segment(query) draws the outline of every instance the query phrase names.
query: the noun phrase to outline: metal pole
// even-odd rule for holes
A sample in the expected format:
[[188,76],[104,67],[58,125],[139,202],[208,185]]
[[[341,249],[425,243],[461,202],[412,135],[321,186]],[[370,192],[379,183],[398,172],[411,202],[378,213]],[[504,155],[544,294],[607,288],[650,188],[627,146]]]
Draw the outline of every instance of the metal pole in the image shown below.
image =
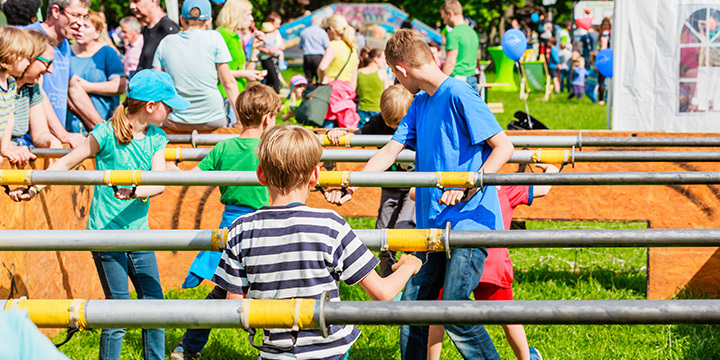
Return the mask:
[[[543,147],[555,147],[570,148],[574,146],[580,148],[584,146],[589,147],[720,147],[720,137],[617,137],[613,136],[607,137],[583,137],[579,132],[577,136],[510,136],[511,142],[517,147],[528,147],[532,148]],[[190,135],[167,135],[170,144],[191,144],[193,139],[196,146],[214,145],[221,141],[240,136],[235,134],[197,134],[194,138]],[[391,139],[391,135],[351,135],[349,146],[384,146]],[[326,135],[318,135],[319,140],[328,143]],[[340,146],[348,146],[344,143]]]
[[[565,162],[570,163],[599,162],[720,162],[720,151],[587,151],[583,152],[577,151],[546,149],[538,150],[516,150],[508,162],[513,163],[560,163]],[[324,149],[321,161],[326,162],[366,162],[379,150],[365,149]],[[167,148],[166,155],[166,161],[199,161],[209,154],[211,148]],[[72,149],[33,149],[32,153],[41,158],[59,158],[69,153]],[[414,163],[416,154],[410,150],[403,150],[395,161],[399,163]]]
[[[720,184],[720,172],[631,172],[609,173],[517,173],[487,174],[472,172],[410,172],[406,173],[390,172],[367,172],[329,171],[320,173],[319,186],[389,187],[393,188],[416,187],[483,187],[489,185],[668,185]],[[254,171],[204,171],[200,172],[182,171],[149,171],[117,170],[95,171],[0,170],[0,184],[5,185],[128,185],[203,186],[261,186]]]
[[[451,230],[448,241],[450,248],[561,248],[650,247],[720,247],[720,229],[609,229],[605,230],[569,230],[485,231]],[[226,247],[227,229],[215,230],[0,230],[0,251],[120,251],[220,251]],[[387,249],[397,251],[427,251],[433,248],[437,251],[444,251],[444,244],[439,243],[444,231],[439,231],[436,238],[432,238],[427,230],[411,230],[382,229],[378,230],[354,230],[360,240],[371,250]],[[402,235],[402,241],[395,240]]]
[[38,327],[49,328],[73,327],[92,328],[237,328],[254,327],[291,328],[296,317],[300,316],[299,329],[325,328],[329,325],[353,324],[358,325],[427,325],[524,324],[720,324],[720,300],[551,300],[529,301],[406,301],[399,302],[383,301],[329,301],[301,299],[303,307],[299,313],[294,305],[297,299],[284,300],[80,300],[68,310],[68,300],[6,300],[2,309],[28,309],[31,319]]

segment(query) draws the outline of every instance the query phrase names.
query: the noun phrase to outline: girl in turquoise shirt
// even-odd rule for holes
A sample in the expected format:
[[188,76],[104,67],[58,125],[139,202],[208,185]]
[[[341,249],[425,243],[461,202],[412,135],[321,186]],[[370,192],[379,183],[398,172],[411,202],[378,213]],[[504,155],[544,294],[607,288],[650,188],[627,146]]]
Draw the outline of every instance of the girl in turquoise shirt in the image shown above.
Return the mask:
[[[97,170],[118,170],[165,171],[164,149],[168,141],[160,127],[171,111],[187,109],[189,102],[177,95],[171,76],[166,73],[147,69],[139,72],[130,80],[126,102],[116,108],[110,121],[96,125],[85,142],[50,166],[47,170],[70,170],[89,157],[95,156]],[[129,299],[128,278],[132,281],[139,299],[163,299],[155,253],[150,251],[104,251],[92,253],[106,299]],[[129,230],[148,229],[148,198],[160,194],[165,186],[116,187],[96,186],[90,208],[87,230]],[[119,359],[125,329],[102,329],[100,341],[100,359]],[[164,359],[164,329],[143,329],[142,334],[145,359]],[[12,191],[10,195],[14,201],[29,200],[45,187],[33,185],[29,188],[19,188]]]

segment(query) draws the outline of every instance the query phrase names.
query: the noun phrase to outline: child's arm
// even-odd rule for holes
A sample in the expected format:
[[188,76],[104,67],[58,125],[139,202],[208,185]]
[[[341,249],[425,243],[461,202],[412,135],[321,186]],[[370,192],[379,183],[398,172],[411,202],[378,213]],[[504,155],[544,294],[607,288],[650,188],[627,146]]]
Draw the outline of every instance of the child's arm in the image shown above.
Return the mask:
[[[552,187],[551,185],[546,185],[542,186],[533,186],[533,197],[535,198],[544,196],[548,194]],[[541,164],[539,163],[534,166],[543,169],[543,173],[558,173],[559,169],[555,166],[551,164]]]
[[[361,171],[376,172],[385,171],[394,163],[397,157],[404,147],[404,145],[399,142],[391,139],[387,144],[374,155],[371,158]],[[341,205],[348,201],[352,198],[352,195],[359,187],[347,187],[347,193],[344,197],[339,189],[333,189],[326,191],[325,197],[328,202]]]
[[[99,144],[93,135],[90,135],[85,141],[68,154],[51,164],[46,170],[69,170],[74,167],[87,158],[96,154],[99,150]],[[17,188],[11,191],[9,195],[15,201],[27,201],[31,199],[41,190],[48,185],[38,185],[35,187],[26,188],[26,187]]]
[[240,300],[244,299],[244,294],[240,294],[227,291],[226,299],[231,300]]
[[329,130],[326,135],[332,144],[338,146],[340,145],[340,141],[342,136],[348,133],[347,132],[346,130],[339,129],[335,129]]
[[13,164],[23,167],[27,164],[30,159],[34,159],[37,157],[29,151],[29,149],[25,146],[20,147],[12,145],[11,141],[14,124],[14,114],[11,112],[7,121],[5,130],[0,140],[0,152],[3,157],[7,157],[12,165]]
[[[501,131],[485,141],[493,149],[484,163],[481,168],[484,173],[494,173],[498,172],[514,153],[514,146],[504,131]],[[468,192],[468,196],[464,199],[464,189],[460,190],[450,190],[444,191],[439,201],[440,204],[447,205],[454,205],[460,202],[469,200],[480,188],[473,188]]]
[[[115,197],[121,200],[130,200],[136,198],[149,198],[161,194],[164,190],[164,186],[160,185],[146,185],[142,186],[138,186],[133,194],[133,188],[119,188],[115,193]],[[153,156],[151,170],[154,171],[166,171],[165,148],[160,149]]]
[[417,273],[423,265],[420,259],[412,255],[407,254],[403,254],[397,263],[392,266],[394,272],[387,277],[381,278],[375,271],[371,271],[364,279],[359,282],[360,285],[373,300],[385,301],[389,301],[395,298],[400,293],[411,276]]

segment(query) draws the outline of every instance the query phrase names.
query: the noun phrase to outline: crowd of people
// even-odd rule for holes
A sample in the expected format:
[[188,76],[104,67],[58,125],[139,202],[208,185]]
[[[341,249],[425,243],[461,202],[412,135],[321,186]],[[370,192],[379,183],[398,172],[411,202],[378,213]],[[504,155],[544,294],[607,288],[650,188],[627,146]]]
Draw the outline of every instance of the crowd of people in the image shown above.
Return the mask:
[[526,33],[528,41],[528,50],[523,59],[530,61],[541,60],[547,62],[555,93],[559,94],[567,91],[569,100],[575,97],[580,100],[585,94],[593,103],[603,105],[607,98],[607,78],[596,68],[595,61],[598,51],[610,48],[611,26],[611,18],[604,18],[599,26],[591,26],[586,30],[579,27],[573,30],[572,22],[568,20],[564,21],[561,26],[546,19],[545,14],[539,14],[537,23],[530,20],[521,22],[513,21],[513,27]]
[[[174,132],[209,131],[235,124],[242,129],[239,137],[218,143],[193,171],[256,171],[262,186],[219,188],[224,209],[220,225],[230,229],[224,253],[201,252],[190,266],[183,288],[195,287],[205,279],[215,284],[207,299],[259,299],[318,298],[327,290],[332,300],[340,300],[337,281],[360,285],[374,300],[392,300],[402,292],[402,300],[469,300],[512,300],[512,266],[506,249],[454,249],[450,259],[439,253],[398,254],[381,250],[378,260],[358,239],[343,218],[333,211],[309,208],[304,203],[318,182],[321,144],[307,128],[294,125],[275,126],[277,121],[292,121],[308,86],[314,83],[330,84],[332,91],[323,127],[332,128],[326,135],[336,145],[345,133],[392,135],[392,140],[369,161],[363,171],[408,171],[497,172],[509,159],[515,149],[478,92],[478,36],[463,15],[461,2],[448,0],[437,10],[446,27],[443,45],[429,43],[413,29],[397,29],[384,50],[358,45],[357,30],[344,16],[316,17],[300,35],[304,74],[290,78],[288,96],[283,102],[279,95],[284,55],[280,16],[272,12],[257,30],[249,0],[226,0],[214,23],[209,0],[184,0],[179,26],[165,15],[158,0],[130,0],[133,16],[121,19],[122,53],[115,46],[102,13],[88,10],[90,0],[50,0],[45,21],[39,22],[22,12],[5,12],[11,26],[0,28],[0,152],[12,165],[23,166],[34,157],[27,146],[74,148],[73,152],[51,164],[48,170],[68,170],[92,156],[98,170],[178,170],[167,167],[163,154],[168,141],[163,128]],[[442,188],[382,189],[376,228],[444,228],[449,221],[456,230],[499,230],[508,228],[514,207],[547,194],[549,187],[502,187],[466,189]],[[105,251],[92,253],[106,299],[129,299],[128,277],[142,300],[163,298],[154,252]],[[354,326],[331,326],[328,338],[313,330],[269,330],[259,348],[261,358],[344,359],[361,332]],[[495,348],[483,326],[403,326],[399,335],[402,359],[438,359],[444,329],[465,358],[498,359]],[[163,192],[164,186],[95,187],[87,229],[148,229],[148,199]],[[575,66],[551,65],[561,79],[572,78],[572,96],[582,97],[591,84],[594,41],[609,46],[604,35],[582,37],[573,56],[561,31],[545,38],[545,21],[538,52],[550,59],[567,57]],[[174,360],[198,358],[209,337],[210,329],[188,329],[170,356]],[[541,359],[540,352],[528,345],[522,325],[509,325],[503,329],[518,360]],[[99,358],[119,360],[125,329],[102,329]],[[144,329],[142,334],[145,359],[165,358],[164,329]],[[356,188],[323,189],[327,202],[341,205],[351,200]],[[29,201],[46,187],[33,185],[8,192],[13,201]],[[394,163],[403,148],[416,150],[416,164],[409,166]],[[35,0],[10,0],[4,9],[38,5]],[[556,172],[557,167],[542,165],[542,171]],[[558,36],[561,50],[554,54]]]

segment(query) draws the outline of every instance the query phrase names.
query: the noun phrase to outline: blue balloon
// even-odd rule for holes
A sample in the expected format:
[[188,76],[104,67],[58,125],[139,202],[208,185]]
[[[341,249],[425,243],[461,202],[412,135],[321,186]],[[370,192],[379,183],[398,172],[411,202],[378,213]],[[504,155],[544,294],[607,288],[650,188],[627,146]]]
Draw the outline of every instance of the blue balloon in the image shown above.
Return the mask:
[[599,72],[606,77],[611,78],[613,77],[613,50],[608,48],[609,49],[603,49],[598,52],[595,60],[595,64]]
[[515,61],[519,60],[522,56],[527,48],[527,39],[524,33],[517,29],[511,29],[506,31],[502,37],[501,41],[501,45],[504,52],[509,58]]
[[536,13],[532,13],[531,16],[531,21],[535,23],[537,23],[539,20],[539,15]]

